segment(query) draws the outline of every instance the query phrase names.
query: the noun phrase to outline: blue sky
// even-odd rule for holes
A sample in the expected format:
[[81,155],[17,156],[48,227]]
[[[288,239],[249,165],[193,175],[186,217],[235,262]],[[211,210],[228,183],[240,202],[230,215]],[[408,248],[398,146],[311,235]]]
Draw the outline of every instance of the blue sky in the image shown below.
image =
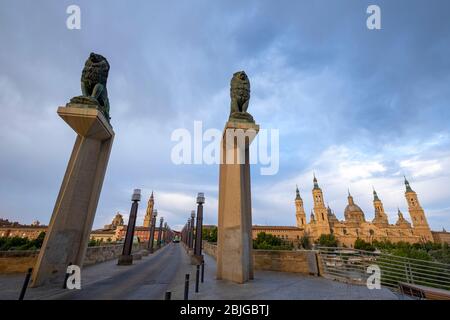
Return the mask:
[[[311,208],[312,172],[316,173],[325,199],[342,220],[348,187],[369,220],[373,219],[372,186],[376,188],[393,224],[396,220],[397,207],[407,214],[402,174],[407,176],[421,203],[434,230],[450,229],[450,107],[450,25],[448,1],[368,1],[354,0],[330,1],[116,1],[4,1],[0,2],[0,109],[0,216],[25,223],[35,220],[48,224],[75,138],[73,131],[56,115],[56,109],[80,93],[79,80],[84,61],[92,50],[107,57],[111,66],[108,82],[112,121],[116,135],[94,225],[100,227],[109,222],[117,211],[128,216],[133,188],[142,188],[144,201],[154,189],[157,210],[174,227],[184,224],[195,204],[196,192],[206,192],[205,223],[217,223],[218,167],[205,165],[174,165],[169,157],[174,144],[170,139],[173,129],[184,128],[193,131],[194,120],[203,121],[203,127],[222,129],[229,113],[229,81],[234,71],[245,70],[251,80],[252,94],[249,110],[262,128],[278,129],[280,133],[280,170],[276,176],[260,176],[257,165],[252,172],[253,223],[258,224],[295,225],[294,196],[298,183],[307,211]],[[369,4],[380,5],[383,30],[371,31],[366,28],[366,9]],[[81,30],[67,30],[66,7],[75,3],[81,7]],[[138,223],[142,221],[145,209],[145,200],[140,209]]]

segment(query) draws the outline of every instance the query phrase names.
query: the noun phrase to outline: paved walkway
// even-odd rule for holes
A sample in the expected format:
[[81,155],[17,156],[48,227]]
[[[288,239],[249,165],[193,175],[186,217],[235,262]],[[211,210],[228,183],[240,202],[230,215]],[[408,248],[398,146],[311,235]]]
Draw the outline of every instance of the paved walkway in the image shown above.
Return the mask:
[[351,285],[326,279],[322,277],[309,276],[295,273],[291,273],[267,271],[255,271],[254,275],[255,279],[244,284],[237,284],[227,281],[215,279],[216,267],[215,259],[205,254],[205,282],[200,285],[199,293],[193,293],[194,285],[191,289],[189,299],[196,300],[208,299],[231,300],[339,300],[395,300],[403,298],[384,288],[377,290],[369,290],[366,286]]
[[[173,299],[182,300],[184,293],[184,281],[186,272],[190,274],[190,283],[189,300],[217,299],[238,300],[262,300],[275,299],[302,300],[307,299],[334,300],[338,299],[347,300],[362,300],[397,299],[401,298],[387,289],[375,290],[369,290],[365,286],[351,285],[330,280],[321,277],[307,276],[295,273],[289,273],[266,271],[255,271],[255,279],[245,284],[237,284],[227,281],[215,279],[216,267],[215,259],[205,254],[205,282],[200,284],[200,292],[195,294],[195,266],[190,265],[190,260],[182,244],[171,243],[152,255],[144,257],[140,260],[136,260],[132,266],[117,266],[117,259],[86,267],[82,271],[82,290],[62,290],[61,286],[28,288],[25,299],[93,299],[101,300],[108,299],[163,299],[166,291],[170,291]],[[24,275],[0,276],[0,300],[9,299],[17,299],[24,279]]]
[[[146,256],[139,260],[135,260],[132,266],[118,266],[116,259],[83,268],[81,274],[81,290],[73,290],[61,289],[62,285],[33,288],[28,288],[24,299],[90,299],[104,300],[115,299],[142,299],[149,300],[163,299],[168,287],[179,272],[184,256],[184,251],[179,244],[170,244],[150,255]],[[0,279],[0,299],[17,299],[24,280],[24,275],[2,275]]]

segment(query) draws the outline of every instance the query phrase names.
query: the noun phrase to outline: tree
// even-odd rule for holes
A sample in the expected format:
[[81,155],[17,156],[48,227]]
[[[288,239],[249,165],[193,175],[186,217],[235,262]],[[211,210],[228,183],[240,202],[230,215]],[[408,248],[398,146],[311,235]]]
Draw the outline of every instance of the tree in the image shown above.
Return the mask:
[[202,239],[207,241],[209,242],[216,243],[217,241],[217,227],[213,227],[211,228],[203,228],[202,233]]
[[309,237],[305,235],[300,238],[299,242],[302,248],[307,249],[307,250],[311,249],[311,242]]
[[42,231],[38,236],[36,239],[32,240],[32,246],[36,247],[37,248],[41,248],[44,240],[45,238],[46,232]]
[[255,249],[268,250],[292,250],[294,246],[290,243],[286,242],[279,238],[271,234],[268,234],[264,232],[259,232],[261,233],[258,233],[256,238],[253,242],[253,248]]
[[337,247],[338,245],[337,240],[333,234],[322,234],[316,242],[318,245],[326,247]]
[[358,238],[357,238],[354,244],[354,249],[357,249],[367,251],[375,251],[376,249],[374,246],[367,242],[362,239]]

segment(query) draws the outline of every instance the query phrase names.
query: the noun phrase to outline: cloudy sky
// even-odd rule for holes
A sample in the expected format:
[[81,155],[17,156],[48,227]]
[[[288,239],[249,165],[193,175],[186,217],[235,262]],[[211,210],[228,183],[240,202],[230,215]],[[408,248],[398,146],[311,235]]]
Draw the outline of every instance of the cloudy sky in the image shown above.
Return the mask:
[[[342,220],[348,187],[369,220],[373,219],[372,186],[376,188],[393,224],[396,220],[397,207],[407,214],[403,180],[404,173],[416,191],[433,230],[450,229],[450,25],[448,1],[380,1],[349,0],[333,1],[275,1],[271,0],[239,1],[22,1],[0,1],[0,109],[0,217],[29,224],[36,219],[48,224],[75,138],[74,132],[57,116],[56,109],[80,93],[80,75],[84,62],[92,50],[106,56],[111,66],[108,83],[112,122],[116,135],[94,225],[100,227],[109,222],[117,211],[128,216],[132,189],[141,187],[144,199],[139,210],[138,224],[142,223],[147,198],[154,189],[156,208],[173,228],[184,224],[195,203],[196,192],[205,192],[205,224],[217,223],[218,165],[175,165],[171,160],[171,134],[177,127],[193,131],[194,121],[202,121],[203,128],[222,129],[229,113],[229,81],[234,71],[245,70],[251,80],[252,94],[249,110],[262,128],[280,130],[280,166],[277,175],[262,176],[257,165],[252,168],[253,223],[258,224],[295,225],[295,184],[299,185],[307,210],[311,208],[312,175],[315,171],[326,200]],[[377,4],[381,7],[382,30],[367,30],[368,4]],[[77,4],[81,9],[81,31],[66,28],[67,6]]]

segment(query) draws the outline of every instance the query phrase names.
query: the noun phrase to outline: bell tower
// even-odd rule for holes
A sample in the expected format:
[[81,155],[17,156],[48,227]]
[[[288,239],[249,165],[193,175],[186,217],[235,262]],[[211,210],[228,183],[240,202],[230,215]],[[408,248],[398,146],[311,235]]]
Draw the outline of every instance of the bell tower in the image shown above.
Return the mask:
[[433,241],[433,237],[426,218],[424,211],[419,202],[416,192],[412,190],[412,189],[408,181],[405,176],[404,181],[406,187],[405,196],[408,205],[408,209],[413,225],[413,232],[415,235],[420,236],[422,241],[425,242],[429,241]]
[[317,227],[316,230],[316,235],[319,236],[322,234],[330,234],[330,227],[328,219],[328,211],[325,205],[322,191],[319,186],[316,178],[314,174],[313,184],[314,182],[314,187],[312,191],[313,198],[314,202],[314,208],[315,222]]
[[150,227],[151,225],[152,216],[154,205],[154,201],[153,190],[149,199],[145,217],[144,216],[144,221],[143,226],[146,227]]
[[374,188],[373,190],[373,194],[374,198],[373,203],[375,211],[375,216],[372,222],[377,225],[381,226],[385,226],[385,227],[389,225],[387,214],[385,213],[382,201],[379,198]]
[[295,200],[296,212],[296,223],[298,228],[304,228],[306,225],[306,216],[303,205],[303,201],[300,195],[299,190],[297,185],[296,190],[296,196]]

